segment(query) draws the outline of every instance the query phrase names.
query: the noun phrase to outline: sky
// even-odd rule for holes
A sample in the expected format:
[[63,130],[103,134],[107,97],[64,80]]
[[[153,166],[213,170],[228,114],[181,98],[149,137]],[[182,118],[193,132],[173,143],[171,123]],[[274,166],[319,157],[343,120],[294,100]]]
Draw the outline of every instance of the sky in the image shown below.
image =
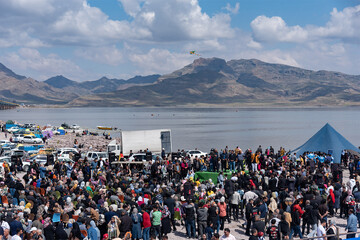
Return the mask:
[[[127,79],[137,75],[162,74],[170,73],[192,62],[199,57],[207,58],[218,57],[226,60],[255,58],[267,62],[284,64],[314,70],[328,70],[360,75],[360,0],[134,0],[0,0],[0,61],[15,72],[41,81],[53,76],[62,75],[75,81],[95,80],[105,76],[111,78]],[[197,55],[191,55],[189,51],[196,51]]]

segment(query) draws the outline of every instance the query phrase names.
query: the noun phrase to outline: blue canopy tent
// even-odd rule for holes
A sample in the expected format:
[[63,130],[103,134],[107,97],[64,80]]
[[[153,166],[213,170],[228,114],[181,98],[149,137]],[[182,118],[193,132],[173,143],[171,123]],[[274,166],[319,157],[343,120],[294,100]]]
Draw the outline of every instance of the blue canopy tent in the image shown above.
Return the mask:
[[334,159],[334,163],[340,163],[342,150],[351,150],[359,152],[360,150],[352,144],[339,133],[328,123],[327,123],[314,135],[306,142],[302,145],[291,152],[297,152],[299,156],[305,152],[316,152],[318,151],[331,154]]

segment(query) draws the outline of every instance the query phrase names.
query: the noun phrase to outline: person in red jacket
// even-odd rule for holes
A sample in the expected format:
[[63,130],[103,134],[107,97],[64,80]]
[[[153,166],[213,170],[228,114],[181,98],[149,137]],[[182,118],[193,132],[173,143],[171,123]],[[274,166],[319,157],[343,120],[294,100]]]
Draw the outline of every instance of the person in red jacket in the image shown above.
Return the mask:
[[145,205],[142,205],[142,214],[143,220],[142,224],[143,234],[143,240],[149,240],[150,238],[150,233],[151,223],[150,216],[145,210]]
[[329,192],[329,194],[327,198],[329,213],[332,217],[334,214],[334,208],[335,200],[335,196],[333,192],[333,189],[330,189]]

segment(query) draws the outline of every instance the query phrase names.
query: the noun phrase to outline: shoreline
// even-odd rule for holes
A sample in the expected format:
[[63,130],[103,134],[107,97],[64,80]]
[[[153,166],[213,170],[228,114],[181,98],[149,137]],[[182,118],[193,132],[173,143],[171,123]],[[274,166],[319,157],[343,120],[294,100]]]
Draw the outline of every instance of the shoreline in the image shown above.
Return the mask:
[[253,105],[255,106],[248,105],[244,106],[212,105],[201,106],[196,105],[190,106],[186,105],[166,106],[109,106],[105,107],[97,106],[78,106],[56,105],[30,105],[32,106],[14,108],[9,110],[20,109],[64,109],[95,108],[109,108],[107,109],[116,108],[137,109],[141,108],[148,109],[228,109],[251,110],[343,110],[360,109],[360,105],[344,106],[331,106],[333,105],[325,106],[267,106]]

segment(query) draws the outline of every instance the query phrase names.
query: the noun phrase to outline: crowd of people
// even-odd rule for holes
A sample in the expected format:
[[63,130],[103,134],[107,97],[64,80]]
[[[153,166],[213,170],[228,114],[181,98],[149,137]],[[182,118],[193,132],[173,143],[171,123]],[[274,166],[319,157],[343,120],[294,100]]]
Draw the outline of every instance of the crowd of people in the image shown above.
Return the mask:
[[[16,164],[4,167],[4,173],[0,181],[1,206],[3,207],[0,218],[0,239],[84,240],[133,239],[168,239],[168,234],[172,232],[180,239],[184,237],[206,240],[214,239],[235,240],[233,232],[243,230],[250,240],[262,240],[266,238],[273,240],[291,239],[296,236],[301,238],[315,236],[325,240],[325,235],[336,234],[337,230],[336,223],[329,217],[336,216],[349,219],[346,229],[349,233],[348,238],[354,237],[360,220],[360,204],[355,200],[360,198],[360,177],[356,169],[358,158],[349,154],[345,156],[352,174],[349,180],[344,181],[342,175],[342,165],[333,163],[331,156],[318,153],[311,156],[307,153],[299,156],[281,149],[276,153],[272,147],[263,151],[260,145],[256,151],[226,148],[220,151],[213,149],[207,156],[191,159],[180,150],[175,154],[143,164],[111,164],[108,160],[100,159],[89,161],[85,158],[74,163],[56,162],[52,167],[32,163],[26,173],[20,178]],[[200,179],[195,173],[199,171],[209,171],[216,175],[216,180]],[[244,229],[229,228],[231,221],[238,222]],[[186,228],[186,235],[181,235],[180,228]],[[333,240],[335,235],[326,239]]]

